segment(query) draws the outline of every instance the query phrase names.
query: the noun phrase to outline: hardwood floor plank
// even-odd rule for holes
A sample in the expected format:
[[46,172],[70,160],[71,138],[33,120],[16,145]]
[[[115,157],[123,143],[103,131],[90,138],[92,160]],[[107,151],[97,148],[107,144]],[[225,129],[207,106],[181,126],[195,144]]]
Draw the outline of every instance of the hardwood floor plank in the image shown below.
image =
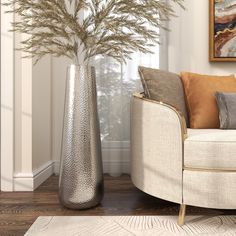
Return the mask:
[[[77,216],[100,215],[178,215],[179,205],[155,198],[138,190],[132,183],[128,174],[117,178],[105,175],[105,191],[104,198],[101,204],[92,209],[80,211],[66,209],[60,205],[58,197],[58,176],[52,176],[36,190],[33,192],[24,192],[8,193],[0,192],[0,236],[18,236],[23,235],[37,218],[39,216]],[[198,214],[211,215],[218,215],[223,214],[230,215],[236,214],[236,211],[207,209],[192,207],[187,207],[187,214],[200,215]]]

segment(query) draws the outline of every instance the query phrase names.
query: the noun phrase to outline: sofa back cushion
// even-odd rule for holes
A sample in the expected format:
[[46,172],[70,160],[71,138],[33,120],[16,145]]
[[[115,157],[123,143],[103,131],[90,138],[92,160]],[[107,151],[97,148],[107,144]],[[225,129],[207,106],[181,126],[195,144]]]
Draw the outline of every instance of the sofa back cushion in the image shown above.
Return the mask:
[[187,104],[190,120],[190,127],[198,129],[211,128],[219,128],[220,126],[219,116],[219,112],[216,101],[215,95],[216,91],[229,92],[236,92],[236,80],[233,75],[227,76],[216,76],[202,75],[194,73],[186,72],[182,72],[181,76],[184,86]]
[[179,76],[179,75],[169,72],[157,69],[154,69],[140,66],[139,68],[139,72],[144,90],[145,95],[146,97],[154,100],[161,101],[173,106],[183,114],[186,120],[187,125],[188,123],[188,117],[187,110],[184,97],[184,92],[182,82]]
[[236,93],[228,93],[216,92],[216,94],[215,94],[218,107],[219,111],[220,127],[222,129],[236,129]]

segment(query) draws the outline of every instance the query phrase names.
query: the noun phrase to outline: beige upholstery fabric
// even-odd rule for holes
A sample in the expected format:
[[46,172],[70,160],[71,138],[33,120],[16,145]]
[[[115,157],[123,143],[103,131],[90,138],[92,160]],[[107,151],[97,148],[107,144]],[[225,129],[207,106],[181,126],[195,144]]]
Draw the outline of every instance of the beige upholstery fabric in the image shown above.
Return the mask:
[[149,101],[134,97],[132,98],[131,117],[131,174],[133,182],[139,189],[151,195],[174,202],[181,203],[182,201],[182,146],[182,131],[179,114],[169,107]]
[[[133,183],[141,190],[153,196],[174,202],[203,207],[229,209],[236,209],[236,172],[229,168],[236,168],[236,130],[196,130],[188,129],[188,138],[183,142],[183,127],[178,113],[172,108],[163,104],[158,104],[152,101],[141,98],[133,97],[131,111],[131,175]],[[194,168],[196,170],[183,170],[183,165]],[[197,169],[199,168],[205,168],[205,170]],[[225,167],[227,171],[223,170]]]
[[184,204],[198,206],[203,207],[223,209],[236,209],[236,172],[211,172],[189,171],[185,170],[183,175],[184,180],[183,187],[183,200]]
[[214,129],[210,130],[204,129],[188,129],[188,137],[185,141],[184,146],[184,165],[188,167],[201,168],[213,168],[222,169],[226,168],[229,169],[231,168],[236,169],[236,130],[226,130]]

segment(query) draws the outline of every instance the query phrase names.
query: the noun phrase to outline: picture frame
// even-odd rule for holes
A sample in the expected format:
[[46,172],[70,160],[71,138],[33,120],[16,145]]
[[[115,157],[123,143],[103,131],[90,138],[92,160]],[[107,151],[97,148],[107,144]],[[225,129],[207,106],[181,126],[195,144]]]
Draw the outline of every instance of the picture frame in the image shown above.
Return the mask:
[[236,1],[232,0],[209,0],[209,62],[232,62],[236,61]]

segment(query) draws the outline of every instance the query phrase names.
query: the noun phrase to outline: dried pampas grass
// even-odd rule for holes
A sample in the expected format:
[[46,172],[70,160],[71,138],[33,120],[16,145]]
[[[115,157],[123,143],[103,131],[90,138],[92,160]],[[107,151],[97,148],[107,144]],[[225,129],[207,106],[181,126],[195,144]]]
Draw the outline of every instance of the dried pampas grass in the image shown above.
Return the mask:
[[[130,54],[135,51],[146,53],[150,53],[150,46],[159,43],[159,28],[165,29],[164,23],[169,20],[174,14],[172,3],[176,3],[183,7],[183,0],[171,0],[167,3],[162,0],[10,0],[4,4],[12,7],[11,12],[18,14],[20,16],[20,20],[13,23],[13,31],[28,34],[30,37],[22,42],[22,50],[28,53],[38,60],[48,53],[58,57],[63,55],[68,57],[76,63],[83,52],[85,62],[97,55],[104,55],[112,57],[121,62],[126,61]],[[82,12],[86,12],[86,16],[81,18]]]

